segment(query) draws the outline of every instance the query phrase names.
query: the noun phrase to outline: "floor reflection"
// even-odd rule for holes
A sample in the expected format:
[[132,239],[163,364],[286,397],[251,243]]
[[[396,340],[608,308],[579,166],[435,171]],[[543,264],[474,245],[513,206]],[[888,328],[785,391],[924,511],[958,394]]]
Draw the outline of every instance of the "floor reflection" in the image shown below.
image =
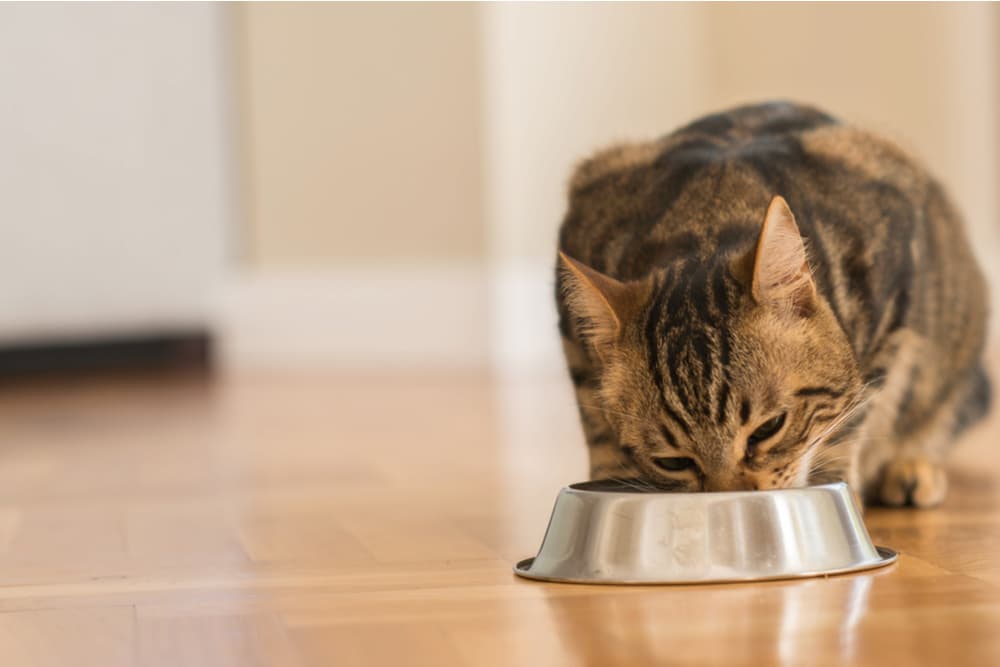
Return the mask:
[[[824,618],[823,628],[834,626],[840,630],[835,635],[839,640],[838,646],[823,646],[825,656],[835,656],[846,663],[856,656],[856,626],[867,611],[869,593],[872,583],[872,575],[863,575],[845,579],[845,585],[838,579],[833,587],[828,587],[829,581],[808,581],[783,589],[777,650],[781,664],[786,665],[810,664],[810,653],[815,661],[817,643],[818,621]],[[833,640],[834,634],[824,630],[823,634]]]
[[691,587],[647,587],[640,589],[593,589],[595,593],[578,596],[548,596],[548,607],[564,649],[573,653],[580,664],[606,667],[615,664],[769,664],[792,665],[815,664],[818,656],[831,663],[849,662],[856,653],[856,628],[867,612],[869,593],[874,579],[884,573],[773,583]]

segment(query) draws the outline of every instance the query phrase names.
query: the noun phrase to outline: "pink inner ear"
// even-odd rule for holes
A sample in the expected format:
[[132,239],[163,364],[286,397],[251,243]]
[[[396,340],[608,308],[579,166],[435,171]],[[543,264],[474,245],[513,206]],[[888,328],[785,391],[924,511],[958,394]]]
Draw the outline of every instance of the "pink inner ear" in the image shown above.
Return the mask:
[[768,208],[755,251],[753,279],[753,293],[755,300],[759,303],[804,315],[810,314],[815,306],[816,292],[808,262],[804,243],[791,212],[783,198],[775,196]]

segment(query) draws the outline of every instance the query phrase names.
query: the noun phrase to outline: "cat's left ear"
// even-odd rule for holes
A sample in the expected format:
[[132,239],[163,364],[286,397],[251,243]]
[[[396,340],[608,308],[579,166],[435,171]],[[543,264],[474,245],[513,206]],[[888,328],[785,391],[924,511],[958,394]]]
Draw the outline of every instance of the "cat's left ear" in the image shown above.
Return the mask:
[[817,294],[814,280],[809,265],[805,245],[793,215],[786,201],[780,196],[775,196],[769,204],[757,243],[753,259],[752,296],[757,303],[775,308],[781,311],[804,317],[813,313],[817,306]]

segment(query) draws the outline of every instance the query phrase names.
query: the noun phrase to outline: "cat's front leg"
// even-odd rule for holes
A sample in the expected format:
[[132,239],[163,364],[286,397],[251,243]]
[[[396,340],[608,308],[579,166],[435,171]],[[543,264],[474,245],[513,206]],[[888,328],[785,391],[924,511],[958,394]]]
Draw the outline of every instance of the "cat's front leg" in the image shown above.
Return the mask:
[[933,507],[942,503],[947,493],[948,483],[944,462],[944,458],[954,439],[985,416],[991,403],[991,383],[985,371],[978,363],[955,387],[949,396],[939,403],[923,423],[907,412],[907,405],[900,406],[896,424],[904,426],[919,424],[919,428],[912,428],[911,433],[897,426],[896,431],[903,432],[891,458],[882,471],[879,489],[880,501],[891,506],[899,506],[911,503],[917,507]]
[[895,507],[909,504],[921,508],[935,507],[944,501],[948,487],[945,458],[954,440],[966,427],[982,418],[988,408],[990,391],[989,380],[979,365],[956,382],[947,382],[948,368],[927,367],[942,353],[933,350],[926,354],[913,354],[927,344],[923,341],[909,340],[895,360],[874,412],[873,438],[863,457],[862,474],[867,496],[872,500]]
[[885,468],[879,490],[880,501],[889,506],[901,506],[909,502],[918,507],[934,507],[943,502],[947,492],[947,477],[944,467],[941,463],[933,461],[924,454],[917,454],[912,456],[894,458]]

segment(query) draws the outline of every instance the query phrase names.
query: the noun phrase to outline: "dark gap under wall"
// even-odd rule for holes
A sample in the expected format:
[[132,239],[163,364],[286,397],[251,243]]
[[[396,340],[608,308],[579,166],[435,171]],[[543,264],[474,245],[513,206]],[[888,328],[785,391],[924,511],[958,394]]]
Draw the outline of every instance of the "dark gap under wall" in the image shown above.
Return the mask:
[[0,378],[42,375],[99,373],[108,371],[179,370],[210,370],[212,357],[212,341],[208,333],[203,331],[187,331],[167,334],[136,335],[84,341],[14,344],[0,345]]

